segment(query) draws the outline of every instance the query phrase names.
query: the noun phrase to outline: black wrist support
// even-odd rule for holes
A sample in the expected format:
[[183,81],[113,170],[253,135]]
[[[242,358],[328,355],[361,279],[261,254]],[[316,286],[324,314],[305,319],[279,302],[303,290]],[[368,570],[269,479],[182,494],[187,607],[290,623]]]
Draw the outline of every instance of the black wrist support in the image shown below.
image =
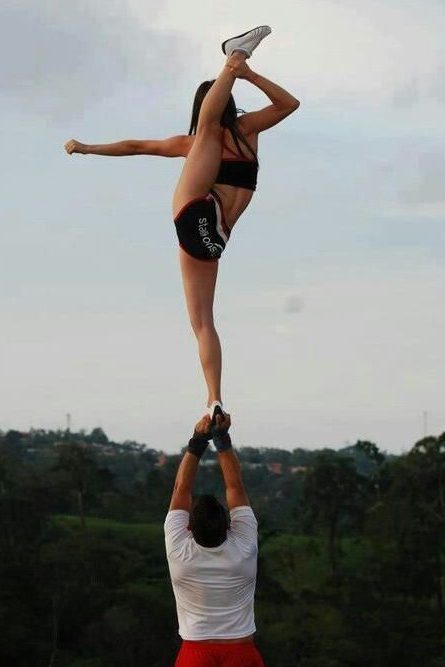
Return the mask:
[[196,456],[199,460],[202,456],[204,452],[208,445],[208,437],[200,435],[195,433],[189,441],[187,449],[190,453]]
[[218,453],[226,451],[232,447],[231,438],[227,430],[217,429],[219,428],[214,428],[212,431],[213,442]]

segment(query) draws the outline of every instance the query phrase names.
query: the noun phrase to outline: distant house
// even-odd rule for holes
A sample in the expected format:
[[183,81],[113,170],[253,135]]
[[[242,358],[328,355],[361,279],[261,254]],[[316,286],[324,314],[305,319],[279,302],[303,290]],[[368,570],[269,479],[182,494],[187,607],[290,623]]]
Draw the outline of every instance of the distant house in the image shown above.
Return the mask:
[[117,450],[112,447],[106,447],[100,446],[99,448],[102,455],[110,457],[116,456],[117,452],[115,451]]
[[279,475],[283,474],[283,464],[280,462],[270,462],[272,463],[267,463],[267,469],[271,472],[275,474]]
[[292,474],[301,473],[305,473],[307,470],[307,466],[293,466],[289,469]]
[[160,452],[157,460],[155,464],[154,463],[155,467],[162,467],[166,464],[167,460],[167,456],[163,453],[165,452]]
[[213,467],[219,464],[217,459],[205,459],[201,461],[200,465],[206,467]]

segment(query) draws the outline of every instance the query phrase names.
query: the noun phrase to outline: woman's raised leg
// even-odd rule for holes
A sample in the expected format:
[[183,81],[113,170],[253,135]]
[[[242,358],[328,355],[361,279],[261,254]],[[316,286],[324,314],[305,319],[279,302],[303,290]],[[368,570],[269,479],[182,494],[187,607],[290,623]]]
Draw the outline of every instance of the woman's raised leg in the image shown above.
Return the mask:
[[214,325],[213,316],[213,304],[218,268],[218,261],[201,261],[192,257],[180,248],[180,263],[187,307],[192,327],[198,342],[199,355],[208,391],[208,407],[214,401],[221,401],[221,372],[222,366],[220,341]]
[[186,160],[174,194],[173,203],[173,212],[174,218],[182,208],[195,198],[207,195],[214,183],[220,166],[222,147],[222,135],[223,129],[220,124],[220,120],[229,99],[235,79],[230,67],[246,59],[246,55],[237,52],[228,57],[224,67],[203,100],[199,116],[195,140]]

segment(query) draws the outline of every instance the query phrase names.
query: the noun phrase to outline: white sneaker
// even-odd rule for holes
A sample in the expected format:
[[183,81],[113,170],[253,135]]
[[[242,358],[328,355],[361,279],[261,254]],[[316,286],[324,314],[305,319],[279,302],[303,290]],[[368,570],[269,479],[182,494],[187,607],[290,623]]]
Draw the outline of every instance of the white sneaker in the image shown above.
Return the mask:
[[224,415],[226,414],[223,408],[223,406],[221,402],[217,401],[213,401],[211,405],[208,408],[208,413],[211,419],[213,426],[216,422],[216,416],[219,415]]
[[252,53],[264,38],[271,33],[271,28],[268,26],[260,26],[240,35],[230,38],[222,43],[222,50],[225,55],[230,56],[235,51],[240,51],[244,53],[249,57],[253,54]]

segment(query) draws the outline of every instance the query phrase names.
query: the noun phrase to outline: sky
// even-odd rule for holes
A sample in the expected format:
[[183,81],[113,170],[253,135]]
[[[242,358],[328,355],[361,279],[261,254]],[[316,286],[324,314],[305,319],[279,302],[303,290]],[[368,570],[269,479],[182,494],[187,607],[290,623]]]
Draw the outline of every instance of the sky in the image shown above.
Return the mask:
[[[300,110],[259,138],[259,190],[238,223],[220,265],[215,312],[224,354],[223,392],[225,406],[232,413],[234,442],[239,445],[318,448],[341,447],[358,439],[372,440],[389,453],[405,452],[426,433],[439,434],[445,430],[445,266],[444,262],[445,220],[445,7],[441,0],[282,0],[272,8],[262,0],[238,2],[122,0],[39,1],[3,0],[0,9],[0,119],[2,130],[2,197],[0,205],[0,429],[65,428],[69,412],[73,431],[101,426],[115,441],[135,440],[168,452],[179,451],[203,412],[206,396],[195,345],[184,306],[170,200],[183,160],[147,157],[66,156],[62,144],[72,137],[86,143],[104,143],[129,138],[161,138],[187,132],[194,90],[201,81],[215,76],[224,63],[220,45],[225,38],[264,23],[274,30],[253,55],[249,66],[288,89],[301,100]],[[249,111],[267,105],[265,95],[243,80],[233,87],[237,106]]]

